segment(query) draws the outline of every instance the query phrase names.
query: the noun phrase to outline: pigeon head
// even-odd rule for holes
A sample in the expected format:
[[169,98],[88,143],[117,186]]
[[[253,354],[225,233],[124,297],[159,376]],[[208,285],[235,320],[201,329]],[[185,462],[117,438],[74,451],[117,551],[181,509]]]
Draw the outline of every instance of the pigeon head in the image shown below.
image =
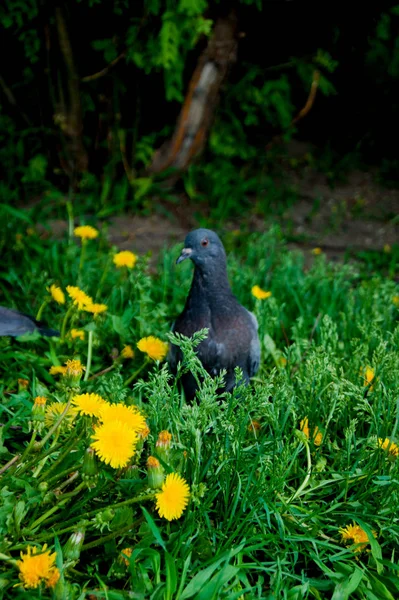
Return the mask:
[[176,261],[176,265],[188,258],[197,266],[202,269],[213,268],[218,266],[225,265],[226,259],[225,251],[221,241],[217,234],[211,230],[201,228],[192,231],[186,236],[183,249],[180,256]]

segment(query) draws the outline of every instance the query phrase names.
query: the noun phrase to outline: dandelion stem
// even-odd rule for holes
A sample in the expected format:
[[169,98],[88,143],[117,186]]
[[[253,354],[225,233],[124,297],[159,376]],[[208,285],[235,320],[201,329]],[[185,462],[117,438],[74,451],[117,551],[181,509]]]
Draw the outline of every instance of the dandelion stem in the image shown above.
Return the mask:
[[79,264],[78,277],[80,278],[81,273],[83,269],[84,262],[85,256],[85,252],[87,240],[83,239],[82,238],[81,251],[80,260]]
[[87,544],[83,545],[82,550],[83,551],[90,549],[103,544],[109,541],[118,536],[122,535],[127,532],[141,524],[145,520],[141,516],[139,519],[117,531],[107,535],[94,541]]
[[66,201],[66,205],[68,216],[68,233],[69,241],[71,240],[73,235],[74,224],[73,205],[71,200],[72,196],[72,189],[70,189],[69,196],[70,196],[68,200]]
[[124,385],[127,386],[133,381],[149,362],[147,358],[142,365],[125,381]]
[[58,492],[60,491],[69,485],[78,478],[79,474],[78,470],[77,472],[76,470],[69,478],[59,485],[56,489]]
[[40,321],[42,316],[42,314],[49,301],[50,300],[46,298],[41,305],[38,311],[35,319],[37,320],[35,321]]
[[87,357],[86,370],[84,378],[84,381],[87,381],[89,377],[91,367],[92,357],[93,339],[94,333],[91,329],[89,332],[88,339],[88,353]]
[[25,530],[25,534],[31,533],[37,526],[41,524],[57,511],[74,496],[80,492],[82,488],[84,488],[86,484],[82,481],[73,491],[65,494],[59,497],[58,503],[37,519]]
[[[24,473],[28,470],[33,467],[37,464],[37,457],[34,458],[34,459],[27,463],[25,465],[22,469],[18,470],[18,476],[22,475]],[[53,452],[54,452],[59,449],[62,445],[61,443],[54,447],[53,445],[47,450],[43,453],[42,458],[43,459]],[[35,451],[37,447],[37,446],[34,445]],[[18,467],[21,463],[20,463],[16,466]]]
[[304,490],[308,483],[311,475],[312,467],[311,457],[309,443],[304,441],[303,443],[304,443],[306,451],[307,459],[307,473],[305,478],[303,482],[290,499],[289,502],[290,503],[298,496],[300,495],[303,490]]
[[22,463],[31,450],[34,444],[36,438],[37,432],[35,431],[33,431],[31,439],[28,445],[23,453],[21,457],[21,461]]
[[73,304],[72,304],[67,311],[64,317],[61,330],[61,341],[62,343],[65,339],[65,335],[67,322],[69,317],[72,312],[73,308]]
[[40,450],[60,425],[70,408],[72,400],[72,395],[71,395],[64,410],[61,414],[57,421],[54,424],[49,430],[43,439],[39,442],[37,446]]
[[[59,473],[55,476],[49,478],[49,474],[53,472],[54,469],[58,467],[59,464],[63,461],[65,457],[69,455],[70,451],[77,441],[76,438],[76,431],[74,431],[67,442],[69,443],[64,443],[65,450],[60,454],[58,458],[42,476],[40,477],[39,482],[47,480],[47,484],[55,479],[61,478],[66,472]],[[67,471],[68,474],[71,470],[71,468],[70,467]]]
[[115,362],[110,366],[92,375],[89,379],[90,380],[92,380],[96,378],[109,372],[113,369],[114,369],[117,363]]
[[16,462],[20,457],[20,456],[21,455],[17,454],[0,469],[0,475],[2,474]]
[[108,260],[103,270],[102,274],[97,290],[95,297],[96,300],[100,298],[103,286],[107,275],[111,264],[112,258],[113,257],[109,256]]

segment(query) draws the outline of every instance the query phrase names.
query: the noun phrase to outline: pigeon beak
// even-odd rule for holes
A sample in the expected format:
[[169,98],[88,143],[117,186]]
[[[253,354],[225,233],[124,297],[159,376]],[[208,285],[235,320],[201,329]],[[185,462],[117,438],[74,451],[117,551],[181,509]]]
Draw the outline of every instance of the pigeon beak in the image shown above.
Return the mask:
[[192,251],[193,252],[191,248],[183,248],[181,254],[176,261],[176,264],[178,264],[182,262],[184,260],[188,258],[192,255]]

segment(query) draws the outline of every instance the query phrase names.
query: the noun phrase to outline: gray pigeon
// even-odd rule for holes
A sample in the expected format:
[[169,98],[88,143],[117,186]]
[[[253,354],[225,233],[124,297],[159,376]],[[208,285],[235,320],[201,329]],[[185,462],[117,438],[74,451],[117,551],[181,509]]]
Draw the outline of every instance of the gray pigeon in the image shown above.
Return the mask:
[[[215,232],[207,229],[198,229],[189,233],[185,240],[185,246],[176,262],[178,264],[189,257],[195,265],[191,288],[183,311],[173,324],[172,331],[190,337],[197,331],[204,328],[209,328],[208,337],[197,346],[197,354],[207,372],[214,377],[223,369],[227,370],[224,390],[231,391],[235,385],[234,367],[241,367],[246,384],[258,370],[260,361],[260,345],[258,335],[258,324],[255,316],[241,305],[231,291],[227,275],[226,256],[223,244]],[[182,377],[183,386],[187,400],[193,399],[196,391],[196,381],[190,372]],[[182,351],[176,346],[171,344],[168,360],[171,369],[175,374],[178,362],[182,360]]]
[[38,331],[41,335],[51,337],[60,335],[58,331],[48,328],[41,322],[37,321],[33,318],[17,311],[0,306],[0,336],[10,336],[15,337],[20,336]]

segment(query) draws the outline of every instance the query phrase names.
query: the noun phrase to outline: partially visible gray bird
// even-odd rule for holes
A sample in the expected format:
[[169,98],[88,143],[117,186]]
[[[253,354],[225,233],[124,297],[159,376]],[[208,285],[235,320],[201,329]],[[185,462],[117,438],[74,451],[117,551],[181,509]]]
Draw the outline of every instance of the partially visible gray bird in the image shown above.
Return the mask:
[[0,306],[0,336],[10,336],[15,337],[30,333],[37,331],[44,336],[51,337],[60,335],[58,331],[46,327],[43,323],[36,320],[34,318],[14,310],[3,307]]
[[[225,390],[230,392],[236,384],[234,370],[237,366],[241,368],[246,384],[258,370],[260,361],[260,346],[258,334],[258,324],[255,316],[241,305],[233,294],[228,281],[225,250],[221,241],[215,232],[207,229],[197,229],[187,235],[181,255],[177,260],[177,264],[188,258],[193,262],[195,267],[191,288],[183,311],[173,324],[172,331],[190,337],[197,331],[204,328],[209,328],[208,337],[197,346],[197,354],[207,372],[213,376],[219,374],[222,369],[226,369]],[[192,399],[196,392],[196,381],[190,372],[182,377],[183,388],[187,399]],[[176,372],[178,362],[182,360],[182,351],[176,346],[171,344],[168,359],[172,371]]]

